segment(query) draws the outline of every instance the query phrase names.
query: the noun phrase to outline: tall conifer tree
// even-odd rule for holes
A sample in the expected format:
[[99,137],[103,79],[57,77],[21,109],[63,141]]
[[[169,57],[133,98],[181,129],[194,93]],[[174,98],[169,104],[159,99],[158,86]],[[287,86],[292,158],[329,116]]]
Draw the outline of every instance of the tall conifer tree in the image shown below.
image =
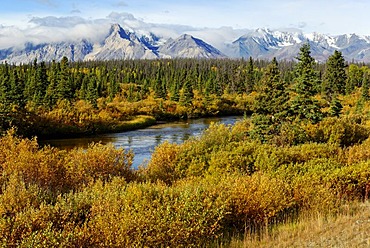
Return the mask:
[[323,92],[326,99],[330,102],[332,101],[334,95],[340,94],[344,94],[345,92],[347,77],[345,70],[346,64],[341,52],[335,51],[333,55],[328,58],[326,65],[325,79],[323,85]]
[[299,56],[297,57],[298,63],[295,70],[295,80],[294,91],[296,95],[291,103],[291,109],[292,113],[296,119],[301,120],[308,120],[313,123],[319,122],[322,118],[322,113],[319,106],[317,101],[313,98],[316,93],[317,84],[319,83],[319,79],[317,74],[314,70],[315,61],[310,54],[310,45],[307,43],[300,48]]

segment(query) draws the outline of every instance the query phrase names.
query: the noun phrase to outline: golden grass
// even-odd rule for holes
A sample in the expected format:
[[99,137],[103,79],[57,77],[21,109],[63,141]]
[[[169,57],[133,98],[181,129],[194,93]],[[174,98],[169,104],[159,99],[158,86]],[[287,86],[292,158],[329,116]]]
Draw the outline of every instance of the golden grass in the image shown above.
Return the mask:
[[156,123],[156,119],[154,117],[145,115],[137,115],[139,116],[135,116],[133,119],[125,121],[121,121],[116,124],[111,126],[112,127],[108,127],[109,131],[119,132],[124,131],[128,131],[143,128],[153,125]]
[[345,206],[343,211],[339,214],[333,215],[308,214],[303,216],[297,221],[280,225],[268,234],[264,234],[259,237],[255,235],[246,235],[243,240],[235,238],[232,239],[229,247],[272,247],[276,248],[295,247],[349,247],[353,248],[360,247],[370,247],[370,202],[364,203],[355,203],[351,206]]

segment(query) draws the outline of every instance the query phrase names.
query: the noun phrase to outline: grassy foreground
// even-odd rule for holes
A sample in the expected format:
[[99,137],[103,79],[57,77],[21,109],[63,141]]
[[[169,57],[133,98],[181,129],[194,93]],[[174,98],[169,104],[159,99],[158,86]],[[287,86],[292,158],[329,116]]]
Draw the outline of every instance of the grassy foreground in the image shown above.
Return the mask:
[[370,247],[370,201],[363,203],[354,203],[350,205],[343,206],[342,212],[335,215],[309,214],[303,215],[297,220],[276,226],[269,234],[264,233],[260,235],[246,235],[242,239],[233,237],[231,242],[226,245],[220,245],[220,247],[228,247],[232,248],[243,247],[279,247],[283,248],[288,247],[361,247]]

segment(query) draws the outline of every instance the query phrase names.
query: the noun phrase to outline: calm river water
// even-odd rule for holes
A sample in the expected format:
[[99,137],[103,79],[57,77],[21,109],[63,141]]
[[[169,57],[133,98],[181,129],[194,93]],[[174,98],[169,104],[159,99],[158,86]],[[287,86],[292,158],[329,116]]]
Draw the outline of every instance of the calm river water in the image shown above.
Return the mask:
[[89,137],[47,140],[44,140],[39,143],[46,144],[63,149],[71,149],[75,147],[81,147],[86,148],[90,142],[101,142],[102,144],[113,143],[114,146],[118,148],[122,148],[133,151],[135,155],[133,163],[133,167],[135,168],[149,160],[154,149],[157,146],[165,141],[169,141],[171,143],[182,143],[190,137],[193,136],[198,136],[213,122],[218,122],[226,124],[233,124],[238,120],[244,118],[240,116],[230,116],[226,117],[220,117],[204,118],[184,121],[172,122],[163,124],[159,124],[143,129],[119,133],[101,134]]

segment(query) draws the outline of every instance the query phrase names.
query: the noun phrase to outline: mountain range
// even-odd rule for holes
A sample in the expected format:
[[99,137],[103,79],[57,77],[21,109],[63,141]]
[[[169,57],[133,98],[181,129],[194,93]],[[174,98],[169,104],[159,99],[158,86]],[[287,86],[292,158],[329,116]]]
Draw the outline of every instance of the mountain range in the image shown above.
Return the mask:
[[0,50],[0,62],[18,63],[29,63],[35,59],[42,61],[60,60],[64,55],[71,61],[115,60],[124,59],[146,59],[169,58],[247,58],[252,57],[256,59],[271,59],[275,57],[280,60],[293,60],[298,55],[299,49],[303,43],[308,42],[311,47],[312,56],[319,62],[323,62],[336,50],[341,51],[347,61],[370,62],[370,36],[362,36],[354,34],[348,34],[333,36],[316,33],[305,34],[300,31],[259,29],[247,32],[232,42],[218,42],[218,48],[200,39],[188,34],[184,34],[176,38],[166,38],[153,32],[141,34],[140,30],[135,31],[122,28],[119,24],[112,24],[106,36],[98,42],[92,42],[87,39],[82,39],[75,41],[51,42],[35,44],[27,41],[22,48],[12,47]]

